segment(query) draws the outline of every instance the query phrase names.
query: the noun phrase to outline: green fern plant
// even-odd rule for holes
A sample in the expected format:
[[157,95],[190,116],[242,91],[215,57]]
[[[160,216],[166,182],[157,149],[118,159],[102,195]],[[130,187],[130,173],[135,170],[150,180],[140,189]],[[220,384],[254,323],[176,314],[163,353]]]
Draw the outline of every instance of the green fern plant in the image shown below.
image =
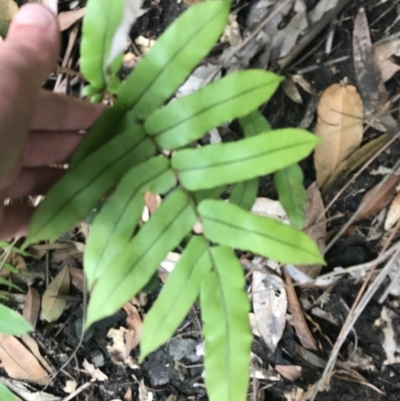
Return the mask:
[[[230,2],[222,0],[210,1],[193,6],[169,27],[124,82],[119,83],[116,74],[121,64],[121,56],[109,63],[110,44],[123,14],[123,0],[89,0],[83,30],[81,62],[82,71],[89,83],[87,93],[98,98],[106,90],[115,93],[117,100],[98,120],[76,153],[66,174],[52,189],[38,208],[31,222],[25,246],[43,240],[53,240],[85,218],[103,195],[115,188],[95,219],[88,239],[84,259],[84,267],[91,293],[86,328],[96,321],[114,313],[149,282],[168,252],[190,239],[181,257],[144,321],[140,360],[166,342],[175,332],[198,297],[204,324],[206,387],[211,400],[242,401],[246,399],[249,377],[251,334],[248,316],[250,305],[245,286],[244,272],[233,249],[246,250],[285,263],[309,264],[324,263],[315,243],[298,229],[249,212],[257,194],[258,177],[279,171],[275,178],[289,214],[298,227],[302,226],[301,204],[290,192],[301,186],[301,170],[294,164],[308,155],[318,142],[315,136],[301,129],[272,130],[256,109],[272,96],[283,78],[258,69],[233,73],[185,97],[165,105],[199,62],[207,55],[223,31],[229,14]],[[201,138],[211,129],[236,118],[240,119],[246,137],[236,142],[194,147],[193,143]],[[162,195],[163,203],[145,224],[138,228],[146,190]],[[190,232],[197,220],[202,223],[203,234],[195,235]],[[232,188],[229,202],[218,198],[230,184]]]

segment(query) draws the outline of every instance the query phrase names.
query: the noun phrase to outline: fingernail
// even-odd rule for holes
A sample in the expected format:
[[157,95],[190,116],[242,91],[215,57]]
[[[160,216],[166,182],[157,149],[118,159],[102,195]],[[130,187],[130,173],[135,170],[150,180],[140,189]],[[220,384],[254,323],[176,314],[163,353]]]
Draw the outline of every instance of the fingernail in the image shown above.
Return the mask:
[[18,12],[15,16],[13,20],[13,24],[24,25],[29,25],[44,26],[48,27],[55,23],[55,17],[49,9],[45,7],[38,4],[28,4],[23,6],[22,6]]

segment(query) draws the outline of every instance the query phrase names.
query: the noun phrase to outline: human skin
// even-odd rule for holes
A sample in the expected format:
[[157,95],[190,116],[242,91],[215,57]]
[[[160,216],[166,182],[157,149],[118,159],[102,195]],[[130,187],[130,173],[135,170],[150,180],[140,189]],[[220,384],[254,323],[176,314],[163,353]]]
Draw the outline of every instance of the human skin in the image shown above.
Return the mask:
[[49,10],[38,4],[27,4],[21,8],[11,23],[7,37],[0,45],[0,239],[8,239],[25,235],[34,208],[14,201],[10,206],[4,206],[4,199],[17,199],[31,195],[44,195],[49,189],[62,175],[64,170],[50,167],[50,165],[67,163],[83,137],[82,130],[87,130],[104,110],[104,106],[91,104],[78,99],[42,90],[41,86],[56,65],[59,49],[59,31],[56,18]]

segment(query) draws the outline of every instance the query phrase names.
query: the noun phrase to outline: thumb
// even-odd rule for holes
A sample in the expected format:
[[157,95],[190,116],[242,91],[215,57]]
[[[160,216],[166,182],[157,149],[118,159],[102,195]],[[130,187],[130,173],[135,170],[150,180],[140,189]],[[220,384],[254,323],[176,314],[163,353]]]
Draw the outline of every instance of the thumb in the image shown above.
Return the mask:
[[14,18],[10,26],[7,38],[0,47],[0,158],[1,162],[0,169],[0,187],[6,185],[5,178],[15,167],[22,152],[40,87],[56,63],[58,54],[59,38],[58,24],[54,15],[46,8],[38,4],[27,4],[21,8]]

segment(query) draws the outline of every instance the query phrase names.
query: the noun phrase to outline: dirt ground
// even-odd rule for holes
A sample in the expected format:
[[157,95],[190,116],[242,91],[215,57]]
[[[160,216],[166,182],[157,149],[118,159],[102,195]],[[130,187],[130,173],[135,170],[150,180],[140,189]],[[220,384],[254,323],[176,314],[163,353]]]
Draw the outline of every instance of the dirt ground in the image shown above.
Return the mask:
[[[130,352],[132,366],[123,363],[117,364],[110,358],[108,331],[126,325],[126,315],[124,311],[95,325],[72,360],[45,391],[64,400],[66,394],[63,390],[66,380],[73,377],[78,387],[90,381],[90,377],[81,368],[85,358],[108,377],[105,381],[93,383],[73,398],[80,401],[108,401],[116,399],[126,400],[130,389],[133,400],[181,401],[186,400],[207,400],[203,379],[201,321],[198,308],[194,308],[174,337],[166,346],[153,353],[139,366],[136,362],[139,355],[138,346]],[[255,337],[253,347],[256,364],[269,378],[252,378],[249,390],[249,400],[300,401],[302,396],[319,379],[342,326],[365,278],[347,274],[327,288],[311,286],[295,287],[310,330],[318,346],[315,361],[301,346],[294,326],[288,324],[275,352],[271,352],[261,337]],[[352,38],[355,18],[360,8],[365,7],[373,44],[386,36],[400,33],[398,18],[398,1],[350,0],[335,19],[335,25],[328,24],[280,73],[286,76],[300,74],[311,86],[312,94],[299,87],[302,104],[295,103],[281,87],[269,103],[263,107],[263,113],[274,128],[301,126],[310,110],[312,116],[305,127],[312,131],[316,122],[316,104],[321,93],[329,86],[346,78],[352,85],[358,85],[354,67]],[[383,332],[382,311],[384,306],[393,312],[391,320],[395,344],[400,343],[400,297],[390,294],[382,304],[379,300],[392,279],[386,278],[362,313],[340,351],[339,361],[359,374],[350,376],[345,368],[337,368],[328,388],[317,395],[316,401],[400,400],[400,347],[394,353],[394,363],[387,364],[387,346]],[[44,357],[56,370],[66,361],[78,344],[83,317],[82,292],[73,286],[66,310],[57,322],[49,324],[39,320],[33,337],[37,342]],[[353,223],[326,254],[327,265],[320,274],[330,273],[335,266],[344,268],[368,262],[377,257],[388,234],[380,230],[380,235],[370,236],[379,212]],[[327,213],[327,235],[330,239],[342,228],[357,209],[366,191],[382,181],[382,175],[370,173],[382,167],[391,169],[400,158],[400,145],[396,140],[341,194]],[[139,35],[154,40],[190,5],[174,0],[146,0],[143,7],[148,10],[137,22],[130,33],[133,44]],[[32,284],[41,295],[46,287],[43,273],[48,265],[52,277],[66,264],[79,270],[82,266],[82,254],[73,247],[66,250],[49,250],[38,259],[25,258],[28,271],[38,273]],[[258,1],[239,1],[232,6],[242,33],[250,10]],[[394,111],[399,106],[400,72],[385,83]],[[149,310],[163,283],[159,281],[136,305],[141,316]],[[304,175],[304,184],[307,189],[316,179],[313,157],[300,162]],[[274,199],[278,197],[269,177],[260,181],[259,196]],[[273,368],[282,366],[299,367],[301,374],[293,380],[280,376]],[[224,140],[239,138],[243,135],[237,123],[232,123]],[[329,31],[334,26],[333,47],[329,54],[325,54],[324,48]],[[343,183],[324,196],[325,206],[334,198],[344,183],[350,179],[350,174]],[[370,127],[364,135],[363,143],[367,143],[382,133]],[[224,47],[218,44],[209,56],[207,61],[217,61]],[[63,56],[69,39],[70,29],[63,32]],[[67,11],[71,5],[69,1],[60,1],[60,11]],[[307,9],[311,10],[320,0],[306,0]],[[66,92],[76,96],[77,86],[71,83]],[[79,39],[72,52],[74,59],[78,59]],[[258,58],[254,56],[247,67],[257,66]],[[72,236],[64,239],[82,241],[82,235]],[[54,79],[45,84],[49,89],[54,85]],[[395,64],[398,60],[400,53],[391,57]],[[124,67],[122,77],[129,72],[129,67]],[[391,114],[397,121],[399,112],[395,111]],[[391,241],[395,243],[399,238],[398,232]],[[316,307],[321,314],[317,315],[312,312]],[[135,45],[129,48],[135,55]]]

